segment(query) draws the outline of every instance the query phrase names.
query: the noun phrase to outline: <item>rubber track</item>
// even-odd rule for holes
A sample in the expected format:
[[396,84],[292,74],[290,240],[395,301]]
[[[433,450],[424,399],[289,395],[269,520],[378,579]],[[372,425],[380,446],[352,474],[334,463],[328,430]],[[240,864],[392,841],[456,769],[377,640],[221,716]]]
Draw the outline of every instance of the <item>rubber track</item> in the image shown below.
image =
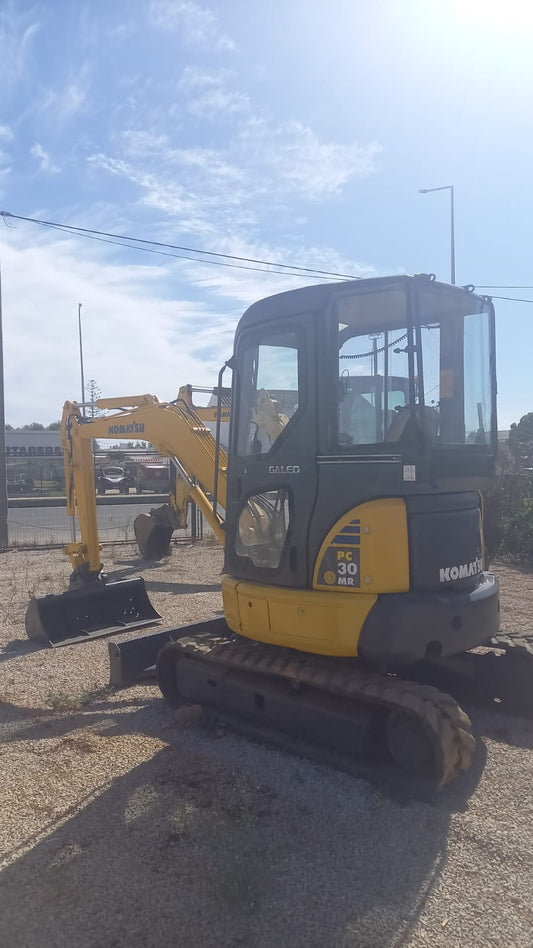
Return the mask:
[[184,637],[172,644],[172,650],[226,667],[268,676],[276,676],[307,685],[324,693],[341,696],[390,710],[406,713],[420,722],[431,740],[437,764],[436,778],[438,787],[442,787],[462,771],[468,769],[475,745],[469,718],[452,697],[433,687],[371,672],[361,671],[353,664],[341,659],[329,659],[244,639],[235,635],[217,636],[206,633],[193,638]]

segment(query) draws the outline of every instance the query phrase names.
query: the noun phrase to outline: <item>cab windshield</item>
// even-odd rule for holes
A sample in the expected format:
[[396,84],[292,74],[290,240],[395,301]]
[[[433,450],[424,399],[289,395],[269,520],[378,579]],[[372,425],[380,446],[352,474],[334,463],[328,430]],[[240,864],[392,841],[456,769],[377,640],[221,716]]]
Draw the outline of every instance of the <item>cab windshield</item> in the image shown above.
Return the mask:
[[491,444],[493,395],[490,356],[491,324],[489,303],[467,291],[427,282],[415,286],[412,301],[402,287],[381,288],[377,291],[354,292],[338,298],[334,308],[338,343],[338,395],[337,399],[338,443],[342,447],[402,442],[420,436],[433,445]]

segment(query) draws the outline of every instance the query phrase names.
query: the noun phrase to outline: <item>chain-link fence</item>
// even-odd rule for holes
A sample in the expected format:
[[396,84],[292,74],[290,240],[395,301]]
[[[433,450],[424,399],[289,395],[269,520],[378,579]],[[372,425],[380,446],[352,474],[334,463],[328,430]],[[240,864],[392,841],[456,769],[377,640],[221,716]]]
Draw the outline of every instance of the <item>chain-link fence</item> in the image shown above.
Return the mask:
[[[63,546],[72,541],[71,521],[67,514],[66,502],[62,497],[37,504],[33,501],[25,500],[9,501],[8,512],[8,537],[9,547],[32,547]],[[149,503],[126,503],[114,502],[97,505],[97,518],[99,538],[102,543],[131,541],[135,539],[134,528],[134,520],[141,513],[149,514],[151,509],[166,502],[167,498],[161,496]],[[190,512],[188,534],[200,536],[202,528],[198,521],[197,512]],[[80,539],[79,526],[75,517],[76,539]]]

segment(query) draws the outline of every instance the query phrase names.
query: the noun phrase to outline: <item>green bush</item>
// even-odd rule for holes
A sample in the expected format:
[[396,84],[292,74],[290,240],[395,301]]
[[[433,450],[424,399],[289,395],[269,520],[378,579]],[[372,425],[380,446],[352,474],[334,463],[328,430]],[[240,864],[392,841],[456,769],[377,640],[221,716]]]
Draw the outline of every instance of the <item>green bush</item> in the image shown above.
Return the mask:
[[487,558],[489,562],[497,554],[508,556],[523,560],[533,560],[533,476],[529,474],[516,475],[506,474],[498,476],[493,487],[484,493],[484,529]]
[[527,494],[506,523],[500,547],[502,553],[518,557],[525,560],[533,560],[533,496]]

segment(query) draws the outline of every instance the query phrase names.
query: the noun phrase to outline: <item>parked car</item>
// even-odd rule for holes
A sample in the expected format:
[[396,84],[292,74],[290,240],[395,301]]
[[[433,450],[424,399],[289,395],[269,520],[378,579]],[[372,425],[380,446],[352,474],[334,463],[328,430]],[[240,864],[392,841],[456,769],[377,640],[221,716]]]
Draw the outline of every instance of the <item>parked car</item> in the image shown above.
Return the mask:
[[137,493],[141,493],[144,491],[154,493],[168,493],[170,490],[170,473],[168,464],[152,462],[138,462],[137,467],[135,481]]
[[131,479],[123,467],[114,466],[100,469],[96,474],[95,480],[97,492],[101,495],[105,494],[107,490],[117,490],[124,494],[128,494],[131,485],[132,487]]
[[11,476],[8,473],[7,484],[7,488],[8,494],[23,493],[34,491],[34,481],[33,479],[22,474]]

